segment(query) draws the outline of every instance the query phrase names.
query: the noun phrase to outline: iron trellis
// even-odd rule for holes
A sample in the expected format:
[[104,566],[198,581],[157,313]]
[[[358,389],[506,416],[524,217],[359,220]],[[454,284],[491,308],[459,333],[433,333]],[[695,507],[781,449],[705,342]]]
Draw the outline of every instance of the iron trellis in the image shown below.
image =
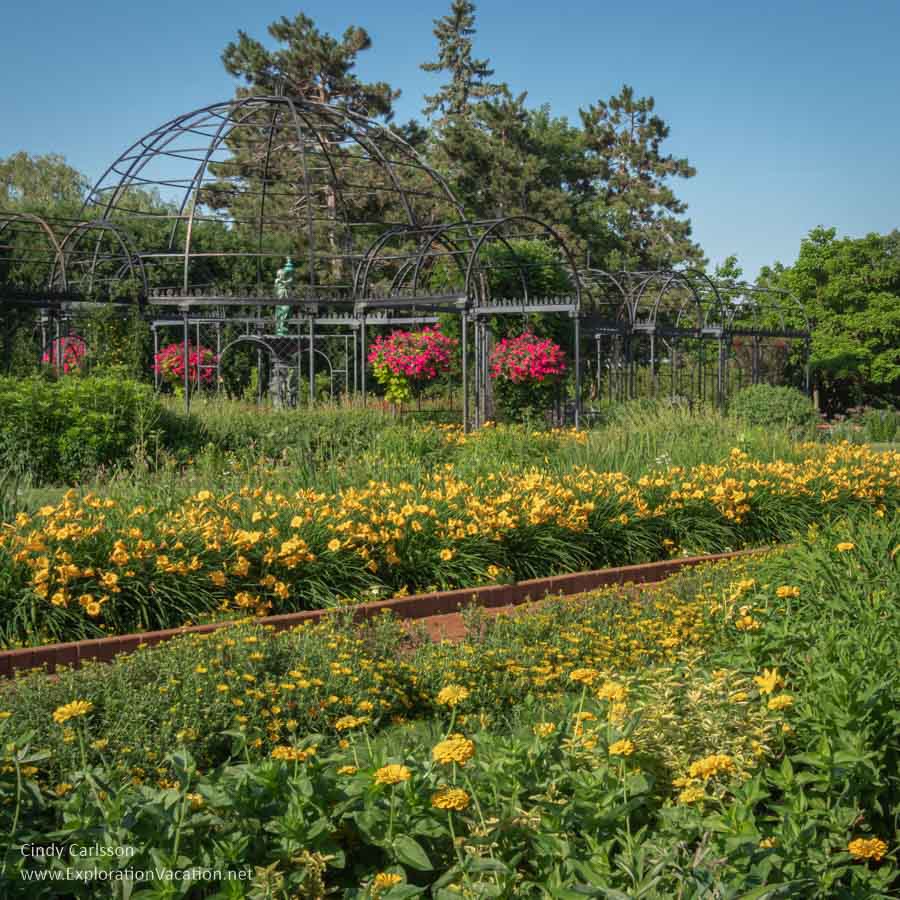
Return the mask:
[[[7,335],[25,321],[39,332],[42,350],[76,334],[79,317],[97,306],[140,316],[150,325],[157,352],[161,341],[180,342],[183,355],[185,409],[214,366],[215,385],[222,386],[222,356],[243,343],[265,352],[271,365],[308,379],[310,404],[314,401],[317,368],[328,371],[329,392],[368,393],[366,356],[372,334],[400,326],[435,324],[443,315],[457,319],[461,341],[462,416],[466,429],[492,416],[489,360],[496,329],[539,315],[567,323],[573,375],[568,388],[572,419],[581,422],[583,369],[596,367],[589,382],[595,398],[626,399],[642,391],[724,402],[733,386],[777,376],[772,348],[799,343],[808,360],[810,324],[790,297],[760,286],[714,281],[698,271],[624,272],[579,269],[563,235],[552,226],[528,215],[469,221],[441,175],[431,168],[394,132],[351,112],[307,100],[281,96],[251,96],[213,104],[171,119],[136,141],[115,159],[92,188],[77,220],[0,211],[0,311]],[[192,380],[187,358],[192,345],[214,347],[215,364],[198,361]],[[284,258],[293,259],[292,281],[275,279]]]

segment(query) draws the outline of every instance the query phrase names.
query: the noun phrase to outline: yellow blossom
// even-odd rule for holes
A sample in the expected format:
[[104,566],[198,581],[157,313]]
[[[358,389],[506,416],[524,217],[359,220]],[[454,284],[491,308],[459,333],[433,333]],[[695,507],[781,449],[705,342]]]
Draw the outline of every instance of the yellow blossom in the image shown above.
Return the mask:
[[76,700],[57,708],[53,713],[53,719],[58,724],[63,724],[71,719],[83,716],[89,713],[92,709],[93,705],[90,701],[80,700]]
[[466,700],[471,695],[468,689],[459,685],[450,685],[440,690],[437,696],[437,704],[455,707]]
[[470,797],[466,791],[458,788],[443,787],[432,795],[431,802],[432,807],[443,810],[448,810],[463,811],[470,805]]
[[455,763],[463,766],[474,756],[475,748],[474,742],[460,735],[456,734],[443,741],[439,742],[433,749],[432,756],[435,761],[444,765]]
[[618,755],[623,756],[629,756],[635,751],[635,745],[630,739],[622,739],[611,744],[608,749],[609,755],[614,756]]
[[866,839],[858,838],[849,842],[848,849],[852,856],[858,859],[870,859],[876,861],[880,861],[884,856],[888,849],[888,845],[883,840],[876,838]]
[[769,710],[778,711],[783,710],[793,705],[793,697],[789,694],[781,694],[770,699],[767,705]]
[[592,668],[578,668],[569,673],[569,678],[572,682],[579,683],[590,686],[599,675],[598,671]]
[[393,785],[410,780],[412,773],[405,765],[389,764],[377,770],[374,775],[374,780],[376,784],[383,785]]

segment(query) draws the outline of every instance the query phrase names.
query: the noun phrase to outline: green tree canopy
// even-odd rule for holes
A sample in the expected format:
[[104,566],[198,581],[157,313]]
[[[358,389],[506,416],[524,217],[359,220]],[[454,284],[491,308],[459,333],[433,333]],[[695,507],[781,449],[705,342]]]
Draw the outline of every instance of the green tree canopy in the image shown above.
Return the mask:
[[699,246],[691,240],[691,222],[683,216],[688,206],[678,199],[670,185],[672,178],[692,178],[697,172],[687,161],[664,153],[662,146],[671,129],[654,111],[656,103],[652,97],[636,97],[632,87],[625,84],[617,95],[580,110],[586,151],[595,164],[596,210],[619,238],[620,246],[607,260],[608,268],[665,268],[683,262],[702,263],[703,255]]
[[384,82],[368,83],[361,81],[353,71],[359,54],[371,48],[373,42],[364,28],[349,25],[340,40],[320,31],[311,19],[301,12],[292,20],[283,16],[268,27],[268,32],[281,46],[275,50],[268,50],[261,42],[242,31],[238,31],[238,39],[229,43],[222,54],[222,61],[229,74],[244,81],[249,86],[239,91],[239,95],[282,93],[286,95],[344,107],[352,111],[369,117],[390,119],[393,113],[392,104],[401,93]]
[[0,208],[18,211],[23,210],[53,212],[60,215],[70,214],[79,208],[89,187],[87,177],[66,163],[64,156],[58,154],[32,155],[24,151],[20,151],[0,161]]
[[886,235],[871,233],[861,238],[838,238],[835,228],[817,227],[802,241],[798,260],[789,268],[779,264],[762,270],[761,280],[786,289],[801,302],[814,327],[811,364],[818,377],[826,407],[838,408],[879,399],[897,401],[900,390],[900,231],[895,230]]

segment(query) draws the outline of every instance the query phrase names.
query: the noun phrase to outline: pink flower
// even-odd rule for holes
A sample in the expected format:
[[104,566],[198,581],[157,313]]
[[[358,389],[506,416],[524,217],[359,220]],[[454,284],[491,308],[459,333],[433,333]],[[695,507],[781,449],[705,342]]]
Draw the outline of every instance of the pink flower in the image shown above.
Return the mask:
[[394,331],[387,338],[377,337],[367,357],[372,365],[385,367],[393,374],[403,376],[414,382],[427,382],[451,370],[452,352],[459,342],[443,334],[438,326],[427,326],[420,331]]
[[563,374],[566,370],[563,350],[549,338],[539,338],[529,330],[516,337],[502,339],[495,347],[491,354],[489,363],[491,377],[495,379],[505,379],[513,383],[533,382],[540,383]]
[[[173,383],[183,382],[185,372],[184,359],[184,343],[171,343],[157,353],[154,358],[153,371],[160,374],[164,379]],[[196,383],[199,375],[200,384],[209,384],[215,381],[216,373],[215,368],[217,360],[215,354],[208,348],[201,346],[195,346],[188,343],[188,377],[191,382]]]

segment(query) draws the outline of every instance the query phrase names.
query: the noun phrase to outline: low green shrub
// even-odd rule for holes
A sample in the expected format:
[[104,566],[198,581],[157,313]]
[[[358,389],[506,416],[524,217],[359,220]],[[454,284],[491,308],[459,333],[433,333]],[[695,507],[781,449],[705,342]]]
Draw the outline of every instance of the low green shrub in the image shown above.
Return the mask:
[[819,419],[810,399],[800,391],[792,387],[757,384],[742,389],[731,399],[728,409],[729,415],[741,419],[749,424],[777,428],[788,428],[806,431]]
[[161,409],[150,387],[112,373],[98,376],[61,378],[54,381],[37,378],[0,378],[0,459],[28,473],[36,483],[75,482],[86,473],[102,468],[120,465],[141,451],[159,425]]
[[900,433],[900,411],[893,409],[868,409],[863,414],[861,420],[862,427],[867,441],[875,443],[889,443],[897,440]]

